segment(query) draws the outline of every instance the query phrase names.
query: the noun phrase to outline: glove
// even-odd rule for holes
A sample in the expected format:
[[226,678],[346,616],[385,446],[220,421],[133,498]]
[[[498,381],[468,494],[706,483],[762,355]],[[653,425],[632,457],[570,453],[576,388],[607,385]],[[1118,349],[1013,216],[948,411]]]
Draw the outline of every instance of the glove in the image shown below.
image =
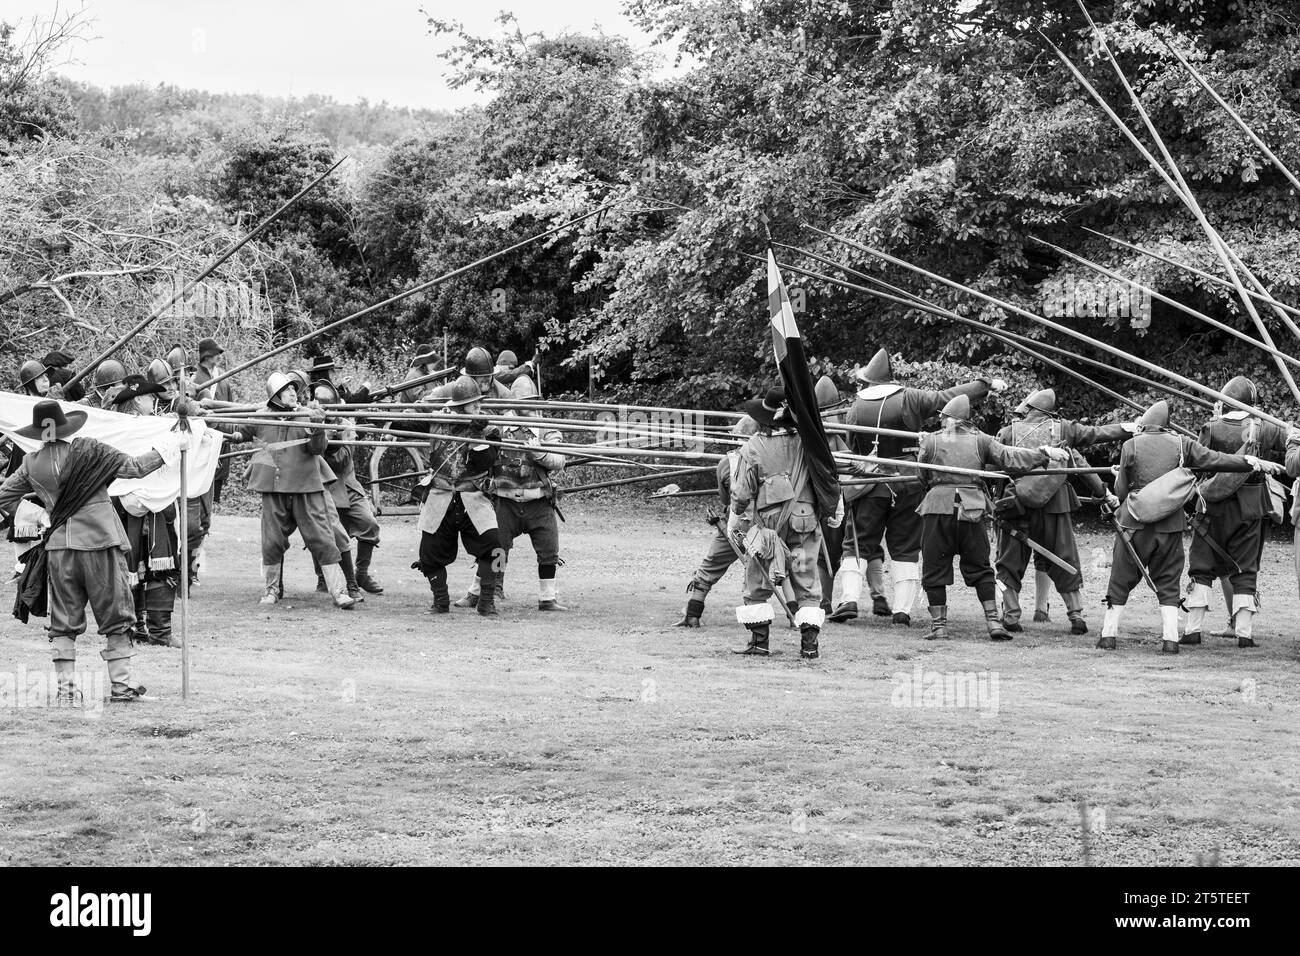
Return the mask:
[[1067,463],[1071,460],[1068,450],[1053,446],[1040,446],[1041,450],[1047,454],[1050,462],[1057,463]]
[[1136,421],[1121,423],[1125,431],[1130,434],[1137,434],[1140,426]]
[[993,392],[998,393],[1006,390],[1008,386],[1005,380],[999,378],[995,378],[990,381],[990,387]]
[[1250,465],[1253,471],[1260,472],[1275,473],[1283,467],[1275,463],[1263,460],[1255,456],[1250,455],[1246,455],[1245,458]]
[[841,525],[843,521],[843,515],[836,515],[826,519],[826,526],[831,529],[838,529]]

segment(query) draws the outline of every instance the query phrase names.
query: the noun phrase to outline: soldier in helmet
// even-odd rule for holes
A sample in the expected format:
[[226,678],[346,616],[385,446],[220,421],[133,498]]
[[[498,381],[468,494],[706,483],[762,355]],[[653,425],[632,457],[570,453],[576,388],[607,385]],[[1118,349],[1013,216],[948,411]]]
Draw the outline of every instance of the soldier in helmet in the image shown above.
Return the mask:
[[512,351],[507,349],[500,352],[496,360],[494,368],[495,373],[509,372],[515,370],[519,365],[516,354]]
[[[321,458],[328,446],[329,430],[321,428],[303,428],[288,417],[278,424],[245,425],[249,438],[261,446],[248,467],[248,489],[262,495],[262,604],[275,604],[279,597],[280,573],[290,534],[299,530],[306,546],[318,563],[336,607],[350,611],[356,602],[348,593],[346,577],[340,563],[342,556],[331,520],[325,479],[334,477]],[[258,418],[273,418],[299,409],[298,393],[289,375],[276,371],[269,376],[266,387],[267,403],[258,411]],[[314,401],[308,406],[310,423],[325,423],[326,414]]]
[[[868,562],[878,553],[883,538],[891,557],[893,584],[892,618],[895,624],[910,625],[910,613],[920,586],[921,519],[917,510],[925,491],[918,480],[870,485],[855,500],[849,514],[839,573],[842,601],[828,619],[838,623],[856,618],[864,575],[869,569]],[[1004,381],[984,377],[940,391],[911,388],[896,383],[889,354],[882,347],[864,369],[854,371],[861,387],[846,419],[850,425],[918,432],[927,419],[959,395],[978,403],[990,392],[1005,389]],[[854,454],[914,461],[916,456],[907,439],[857,432],[849,438]],[[888,466],[865,465],[858,471],[865,476],[875,474],[915,476],[914,469],[895,469]]]
[[[432,374],[440,369],[439,354],[431,343],[421,343],[416,345],[414,354],[411,359],[404,381],[412,381]],[[437,387],[435,383],[427,382],[405,389],[399,393],[399,400],[404,403],[414,403],[422,400],[433,388]]]
[[[1072,634],[1088,633],[1083,614],[1081,565],[1071,516],[1080,506],[1078,495],[1066,475],[1028,475],[1010,483],[1010,494],[998,502],[1002,529],[999,536],[998,579],[1003,583],[1003,624],[1008,632],[1022,632],[1019,594],[1031,557],[1037,557],[1021,537],[1011,534],[1014,529],[1076,568],[1072,574],[1049,562],[1047,570],[1065,604]],[[1094,427],[1058,417],[1055,391],[1041,388],[1028,396],[1015,411],[1020,418],[1001,430],[996,439],[1003,444],[1024,449],[1047,445],[1072,450],[1125,439],[1137,430],[1136,422]],[[1104,498],[1108,493],[1097,474],[1079,475],[1093,498]]]
[[[730,543],[725,528],[725,517],[729,512],[731,501],[731,488],[740,460],[742,446],[736,446],[728,451],[725,457],[719,460],[716,470],[718,492],[724,520],[713,522],[714,533],[710,539],[700,565],[687,587],[687,601],[683,619],[673,626],[695,628],[700,626],[706,599],[711,590],[739,557],[735,546]],[[731,431],[736,437],[747,438],[757,433],[758,423],[747,415],[736,421]]]
[[[347,537],[356,539],[355,568],[350,551],[344,554],[342,564],[349,583],[349,592],[355,599],[361,599],[360,591],[381,595],[385,589],[370,574],[373,553],[380,543],[380,526],[374,514],[372,503],[357,479],[351,446],[331,443],[323,459],[335,475],[335,480],[327,485]],[[321,405],[338,404],[340,397],[334,386],[326,381],[317,381],[313,387],[313,398]],[[340,426],[340,438],[351,441],[357,434],[351,427],[354,423],[347,419],[335,419],[334,423]]]
[[37,397],[45,397],[50,394],[51,385],[47,370],[42,362],[33,359],[24,362],[19,368],[18,379],[20,387],[25,394]]
[[[456,423],[434,426],[430,447],[430,474],[425,480],[426,495],[417,524],[422,534],[418,561],[413,565],[428,578],[433,596],[432,612],[442,614],[451,610],[446,567],[456,559],[458,538],[476,562],[479,581],[493,581],[501,555],[496,514],[489,492],[493,468],[497,455],[496,447],[480,440],[494,441],[499,438],[499,430],[493,427],[484,428],[482,422]],[[477,416],[482,403],[478,387],[472,377],[463,374],[455,382],[442,408],[456,415]],[[497,615],[494,587],[482,588],[476,606],[480,616]]]
[[122,386],[127,376],[127,370],[119,360],[108,358],[96,367],[92,376],[92,393],[86,397],[86,402],[100,408],[107,409],[113,408],[115,394]]
[[[790,580],[797,605],[794,621],[801,631],[801,658],[812,659],[819,657],[819,634],[826,616],[821,606],[821,585],[817,569],[817,557],[821,548],[821,523],[828,520],[833,526],[843,520],[843,502],[839,500],[836,515],[818,515],[815,496],[803,457],[803,446],[781,387],[773,387],[761,398],[744,403],[741,410],[756,421],[759,429],[742,450],[733,485],[728,534],[734,536],[743,532],[747,556],[744,604],[737,608],[737,620],[751,632],[748,645],[740,654],[767,656],[772,610],[768,599],[784,577]],[[745,518],[752,504],[756,512],[752,524]]]
[[[1181,644],[1200,644],[1214,579],[1225,580],[1225,595],[1230,595],[1232,624],[1240,648],[1256,647],[1252,623],[1258,610],[1256,581],[1264,547],[1266,520],[1270,512],[1268,478],[1259,472],[1219,472],[1203,480],[1198,486],[1197,503],[1191,522],[1193,532],[1189,552],[1191,587],[1186,598],[1187,620]],[[1200,443],[1217,452],[1248,454],[1273,462],[1283,462],[1287,451],[1287,430],[1237,409],[1226,410],[1218,403],[1213,418],[1201,428]],[[1239,375],[1223,385],[1222,394],[1243,404],[1257,406],[1258,398],[1254,382]]]
[[[504,575],[514,540],[525,533],[529,536],[537,559],[539,590],[538,608],[542,611],[567,611],[558,598],[556,575],[560,562],[557,493],[552,480],[564,469],[565,458],[561,453],[544,451],[535,446],[559,444],[564,439],[557,429],[541,426],[530,427],[522,423],[501,428],[503,440],[531,447],[517,449],[500,449],[492,473],[492,489],[502,556],[495,574],[495,596],[498,601],[504,597]],[[511,396],[520,400],[535,399],[538,395],[531,377],[519,377],[511,388]],[[480,581],[476,576],[472,590],[456,606],[475,606],[482,590],[492,579]],[[540,411],[526,409],[518,414],[522,417],[540,417]]]
[[1252,455],[1221,453],[1170,430],[1168,403],[1162,400],[1152,405],[1139,421],[1137,434],[1123,444],[1114,492],[1122,504],[1115,513],[1117,528],[1101,638],[1098,649],[1115,650],[1121,616],[1131,591],[1147,574],[1156,590],[1162,618],[1162,653],[1179,653],[1180,639],[1178,625],[1179,585],[1184,563],[1183,536],[1187,526],[1184,506],[1194,491],[1189,476],[1183,481],[1184,468],[1221,472],[1281,471],[1281,467]]
[[507,386],[496,379],[496,371],[490,355],[486,349],[480,346],[474,346],[467,354],[460,374],[472,377],[478,386],[483,399],[507,399],[511,397]]
[[[1009,640],[1011,636],[1003,627],[998,609],[986,522],[991,510],[990,497],[981,478],[961,472],[924,468],[921,478],[928,487],[918,509],[922,522],[923,583],[932,620],[927,640],[947,638],[947,587],[953,584],[953,558],[959,558],[964,582],[974,589],[983,607],[989,635],[992,640]],[[921,435],[917,462],[970,471],[983,471],[989,466],[999,470],[1023,473],[1052,461],[1063,464],[1070,459],[1067,450],[1047,446],[1018,448],[1007,446],[971,426],[971,402],[967,395],[958,395],[945,404],[940,413],[941,431]]]
[[79,402],[86,396],[85,387],[79,382],[69,387],[68,383],[74,378],[75,373],[70,367],[73,362],[73,357],[60,350],[53,350],[41,360],[45,366],[51,386],[60,386],[63,390],[62,399],[71,402]]

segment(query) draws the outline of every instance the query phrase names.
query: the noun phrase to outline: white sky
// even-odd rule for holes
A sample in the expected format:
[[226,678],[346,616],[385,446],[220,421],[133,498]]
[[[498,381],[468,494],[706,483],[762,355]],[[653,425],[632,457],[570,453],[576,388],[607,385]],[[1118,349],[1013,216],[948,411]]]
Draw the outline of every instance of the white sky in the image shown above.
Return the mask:
[[[649,48],[649,41],[623,17],[621,0],[483,0],[463,2],[444,0],[86,0],[85,6],[95,19],[91,33],[99,38],[74,48],[76,62],[58,69],[65,75],[106,87],[137,82],[163,83],[218,92],[259,92],[272,95],[327,94],[347,103],[363,97],[402,106],[455,109],[485,98],[470,88],[450,89],[438,53],[448,47],[451,38],[430,36],[421,5],[435,18],[462,21],[474,35],[499,35],[495,15],[504,8],[514,11],[525,31],[541,30],[550,35],[567,31],[591,32],[598,25],[605,33],[629,36],[638,47]],[[0,0],[0,18],[11,23],[51,14],[56,0]],[[81,0],[58,0],[62,9],[76,8]]]

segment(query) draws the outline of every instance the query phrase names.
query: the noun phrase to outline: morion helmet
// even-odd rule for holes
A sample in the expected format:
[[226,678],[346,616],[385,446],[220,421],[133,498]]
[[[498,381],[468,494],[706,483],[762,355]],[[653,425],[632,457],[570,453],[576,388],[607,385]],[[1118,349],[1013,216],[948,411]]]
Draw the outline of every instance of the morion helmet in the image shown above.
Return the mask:
[[839,390],[832,379],[826,375],[822,375],[815,384],[815,396],[819,409],[824,409],[837,405],[840,400]]
[[491,375],[494,371],[494,366],[490,355],[485,348],[476,346],[470,350],[465,359],[463,373],[477,377]]
[[34,359],[25,362],[20,366],[18,376],[20,387],[25,388],[42,375],[47,374],[48,370],[43,363]]
[[1049,414],[1054,414],[1057,406],[1056,396],[1054,390],[1049,388],[1035,391],[1028,396],[1014,411],[1019,414],[1024,414],[1032,409]]
[[1222,394],[1243,404],[1252,405],[1257,405],[1257,389],[1253,381],[1244,376],[1236,376],[1221,388]]
[[945,405],[940,412],[941,416],[961,422],[968,422],[971,416],[971,405],[968,395],[962,394],[956,396]]
[[280,371],[275,371],[270,374],[266,382],[266,391],[268,400],[273,401],[283,392],[286,387],[296,387],[296,382],[292,376]]
[[1167,427],[1169,422],[1169,407],[1166,400],[1158,400],[1148,408],[1139,421],[1139,425],[1144,429],[1163,429]]
[[94,388],[98,389],[111,387],[122,383],[127,376],[127,371],[124,365],[118,360],[110,358],[102,362],[94,371],[92,380]]

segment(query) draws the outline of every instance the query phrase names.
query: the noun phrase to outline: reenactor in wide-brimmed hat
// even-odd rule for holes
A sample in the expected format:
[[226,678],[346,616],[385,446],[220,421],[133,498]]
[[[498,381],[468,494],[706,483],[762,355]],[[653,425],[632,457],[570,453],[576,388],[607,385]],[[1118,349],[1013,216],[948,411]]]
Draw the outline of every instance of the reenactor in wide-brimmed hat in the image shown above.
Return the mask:
[[1052,461],[1063,464],[1070,459],[1067,450],[1045,446],[1025,448],[1007,446],[970,425],[972,411],[969,396],[962,394],[951,399],[940,411],[941,431],[921,435],[917,462],[944,467],[920,471],[927,489],[917,510],[922,522],[922,579],[931,618],[931,629],[925,639],[947,638],[947,588],[953,584],[953,560],[958,557],[965,585],[974,589],[982,606],[990,639],[1009,640],[1011,636],[1003,627],[996,599],[996,588],[986,521],[993,511],[989,493],[978,474],[990,466],[998,470],[1023,473]]
[[[746,402],[740,409],[757,422],[758,430],[744,446],[734,478],[727,534],[743,536],[746,556],[745,603],[737,608],[737,620],[750,631],[749,643],[740,653],[762,656],[769,654],[770,625],[774,617],[769,599],[783,579],[788,578],[793,589],[795,605],[794,622],[801,632],[801,658],[812,659],[819,657],[819,634],[825,620],[818,567],[823,516],[817,514],[816,499],[804,460],[803,445],[781,387],[773,387],[762,397]],[[836,514],[824,517],[834,525],[843,520],[842,500]],[[747,516],[752,505],[754,512],[752,523]]]
[[1181,579],[1184,563],[1185,506],[1197,491],[1191,470],[1223,472],[1281,471],[1283,466],[1264,461],[1254,455],[1217,452],[1170,429],[1168,403],[1162,400],[1154,403],[1140,419],[1137,434],[1123,444],[1114,491],[1121,504],[1115,514],[1116,529],[1105,617],[1098,649],[1115,650],[1121,616],[1133,588],[1145,578],[1157,593],[1162,620],[1162,653],[1179,653],[1180,641],[1178,618]]
[[[1068,475],[1028,475],[1010,483],[1007,495],[998,501],[998,515],[1002,526],[998,543],[997,578],[1002,583],[1003,623],[1009,632],[1022,632],[1020,596],[1023,579],[1032,559],[1045,562],[1045,569],[1064,601],[1072,634],[1087,633],[1083,612],[1081,566],[1072,517],[1081,504]],[[1058,417],[1055,391],[1041,388],[1028,396],[1015,411],[1018,418],[999,432],[998,441],[1009,446],[1029,448],[1045,445],[1074,449],[1123,440],[1137,429],[1133,422],[1093,427]],[[1105,499],[1107,491],[1097,474],[1077,476],[1093,499]],[[1070,572],[1033,552],[1028,540],[1042,547],[1073,568]]]
[[[27,613],[49,614],[48,629],[61,703],[73,703],[77,694],[75,679],[76,640],[86,629],[85,609],[88,602],[107,645],[100,654],[107,663],[112,701],[129,702],[144,698],[145,690],[131,675],[133,610],[126,555],[129,542],[106,489],[114,479],[140,478],[167,464],[179,462],[179,438],[168,435],[160,447],[133,458],[90,437],[71,438],[85,423],[88,414],[80,409],[65,412],[58,401],[46,400],[34,405],[32,425],[16,430],[16,435],[42,441],[41,447],[25,456],[21,467],[0,486],[0,511],[18,524],[37,526],[42,534],[45,561],[29,557],[17,587],[24,621]],[[26,496],[34,496],[40,503],[34,515]]]
[[[893,584],[892,619],[896,624],[910,625],[912,608],[920,588],[921,519],[916,511],[925,492],[920,480],[868,484],[865,491],[854,494],[842,550],[839,574],[842,602],[828,618],[837,623],[856,618],[863,580],[869,568],[867,563],[877,552],[883,540],[889,551]],[[984,377],[940,391],[906,387],[896,381],[888,352],[882,347],[865,367],[854,372],[861,387],[846,419],[849,425],[919,432],[926,420],[959,395],[978,403],[987,393],[1005,388],[1003,381]],[[916,460],[911,439],[866,433],[854,433],[848,441],[854,453],[881,458]],[[858,470],[864,477],[873,474],[915,478],[915,469],[865,465]]]
[[84,386],[79,382],[73,385],[69,384],[76,374],[71,367],[74,361],[73,356],[61,350],[56,349],[46,354],[42,360],[51,386],[59,386],[62,390],[62,401],[79,402],[87,395]]

